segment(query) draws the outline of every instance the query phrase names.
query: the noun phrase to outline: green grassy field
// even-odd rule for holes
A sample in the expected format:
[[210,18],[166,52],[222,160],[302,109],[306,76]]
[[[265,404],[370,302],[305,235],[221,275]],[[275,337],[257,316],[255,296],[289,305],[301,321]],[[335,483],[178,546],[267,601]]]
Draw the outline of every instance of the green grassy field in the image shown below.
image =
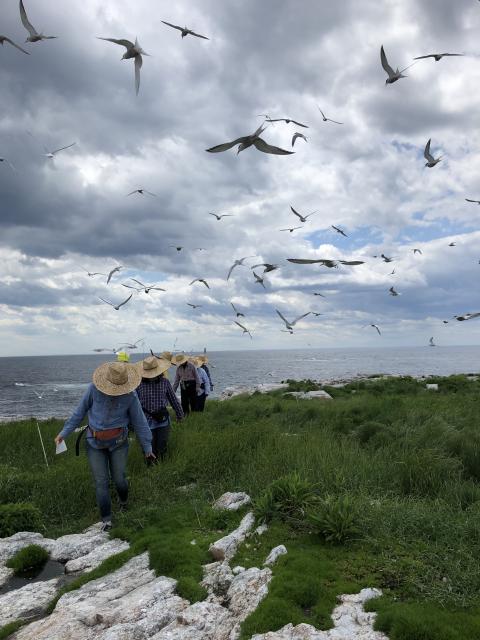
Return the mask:
[[[112,534],[130,540],[132,550],[110,560],[81,582],[113,569],[133,554],[148,549],[153,569],[179,579],[179,593],[195,601],[206,595],[200,586],[201,564],[208,561],[208,544],[238,523],[242,514],[215,514],[208,505],[224,491],[246,490],[254,499],[258,517],[270,520],[270,530],[261,538],[248,540],[233,563],[258,567],[274,544],[284,543],[290,552],[276,564],[269,595],[243,625],[243,638],[291,623],[307,622],[324,629],[332,626],[329,615],[336,603],[336,595],[368,586],[382,587],[385,596],[369,604],[379,612],[376,626],[394,640],[471,640],[480,638],[480,383],[461,376],[428,380],[439,383],[439,392],[425,391],[425,383],[408,378],[359,381],[340,389],[330,389],[334,402],[300,401],[279,394],[234,399],[225,403],[210,401],[204,414],[195,415],[173,429],[168,459],[162,465],[146,468],[137,443],[131,443],[128,472],[131,485],[130,511],[116,515]],[[41,511],[41,533],[54,537],[79,530],[98,520],[93,488],[84,452],[76,459],[72,437],[66,455],[54,456],[53,438],[59,430],[60,421],[41,422],[41,430],[48,445],[49,469],[45,465],[34,420],[0,425],[0,503],[32,503]],[[196,484],[190,492],[178,491],[178,486]]]

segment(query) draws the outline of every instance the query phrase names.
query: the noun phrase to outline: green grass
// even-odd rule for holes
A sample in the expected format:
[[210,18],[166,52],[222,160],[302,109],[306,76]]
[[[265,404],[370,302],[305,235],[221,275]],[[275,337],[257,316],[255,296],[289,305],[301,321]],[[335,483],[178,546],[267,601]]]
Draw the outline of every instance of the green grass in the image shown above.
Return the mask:
[[[277,393],[232,399],[223,403],[210,401],[204,414],[195,415],[173,429],[169,456],[164,464],[147,469],[137,445],[132,442],[128,472],[131,485],[130,511],[119,515],[114,504],[115,534],[129,541],[133,549],[110,560],[69,588],[117,568],[132,555],[148,549],[153,569],[179,579],[179,592],[195,601],[205,596],[199,585],[202,564],[208,561],[208,544],[238,524],[241,514],[214,514],[208,505],[224,491],[247,491],[268,512],[273,503],[264,497],[275,487],[283,507],[274,506],[270,533],[242,548],[233,564],[261,564],[273,544],[285,543],[290,553],[278,562],[268,597],[243,626],[244,637],[287,622],[308,622],[327,629],[337,594],[367,586],[381,587],[386,595],[379,602],[378,624],[394,639],[427,640],[426,629],[441,627],[458,638],[479,638],[475,623],[480,606],[480,573],[477,569],[480,550],[480,383],[459,375],[443,379],[386,378],[356,381],[340,389],[328,388],[334,397],[333,402],[301,401]],[[73,437],[68,443],[69,451],[55,458],[53,440],[61,424],[54,420],[41,423],[50,464],[46,468],[34,421],[2,425],[0,432],[0,503],[32,503],[39,511],[44,525],[37,521],[37,529],[49,537],[75,532],[98,520],[93,487],[85,456],[75,457]],[[423,606],[438,626],[421,624],[419,612]],[[425,382],[438,382],[439,392],[426,391]],[[178,487],[195,482],[194,491],[178,492]],[[317,523],[312,524],[307,517],[310,510],[317,513]],[[292,388],[309,388],[310,381]]]

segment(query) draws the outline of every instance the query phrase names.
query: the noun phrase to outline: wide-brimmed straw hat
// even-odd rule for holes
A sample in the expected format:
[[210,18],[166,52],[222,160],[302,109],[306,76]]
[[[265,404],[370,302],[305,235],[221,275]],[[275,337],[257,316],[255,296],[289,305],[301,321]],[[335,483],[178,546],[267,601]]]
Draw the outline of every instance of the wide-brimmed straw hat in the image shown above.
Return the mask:
[[203,363],[199,356],[191,356],[189,359],[192,364],[197,368],[201,366]]
[[188,358],[186,354],[178,354],[174,356],[173,355],[171,361],[173,365],[179,366],[187,362],[188,362]]
[[160,357],[166,360],[171,361],[173,356],[172,352],[168,351],[163,351],[160,355]]
[[198,355],[197,358],[201,363],[202,364],[208,364],[209,360],[208,356],[205,354],[201,354],[203,355]]
[[139,385],[141,381],[141,376],[137,369],[134,365],[123,362],[108,362],[99,366],[94,372],[92,377],[93,383],[97,389],[109,396],[117,396],[129,393],[136,389]]
[[158,376],[165,372],[172,366],[170,361],[166,360],[162,358],[152,357],[150,356],[135,364],[136,367],[142,378],[153,378]]

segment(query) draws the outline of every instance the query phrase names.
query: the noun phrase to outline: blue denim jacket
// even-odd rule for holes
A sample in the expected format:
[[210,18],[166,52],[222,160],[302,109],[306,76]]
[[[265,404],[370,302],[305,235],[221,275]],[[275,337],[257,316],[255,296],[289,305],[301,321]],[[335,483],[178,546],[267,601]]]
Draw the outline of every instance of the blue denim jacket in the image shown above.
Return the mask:
[[[124,427],[126,437],[129,424],[133,427],[137,437],[145,454],[152,452],[151,443],[152,438],[150,429],[135,391],[119,396],[109,396],[100,391],[91,383],[73,414],[65,423],[63,428],[59,435],[64,438],[74,431],[74,429],[80,426],[88,412],[88,424],[95,430],[100,430]],[[96,448],[103,448],[115,445],[117,439],[110,441],[103,441],[99,443],[87,432],[88,444]]]

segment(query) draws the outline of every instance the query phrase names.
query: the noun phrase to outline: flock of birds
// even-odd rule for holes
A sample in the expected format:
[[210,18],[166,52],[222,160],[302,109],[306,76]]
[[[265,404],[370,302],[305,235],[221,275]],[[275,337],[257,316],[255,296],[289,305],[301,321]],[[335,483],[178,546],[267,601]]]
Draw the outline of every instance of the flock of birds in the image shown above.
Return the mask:
[[[268,114],[261,114],[265,121],[252,133],[211,147],[205,150],[209,153],[222,153],[237,147],[237,154],[251,147],[263,153],[286,156],[296,152],[267,143],[262,137],[268,126],[279,122],[308,130],[309,125],[289,117],[272,117]],[[140,73],[143,63],[143,56],[149,56],[142,48],[136,38],[134,42],[127,39],[100,37],[98,38],[126,48],[121,60],[134,60],[135,91],[138,96],[140,86]],[[408,76],[403,73],[420,60],[432,58],[437,62],[446,57],[460,57],[463,53],[434,53],[415,57],[413,63],[400,70],[389,65],[383,44],[380,49],[380,59],[381,65],[388,76],[385,82],[388,86]],[[100,296],[100,301],[118,311],[133,299],[134,294],[167,291],[157,284],[146,284],[136,278],[131,278],[122,285],[132,291],[127,297],[118,303]],[[364,264],[364,260],[349,260],[325,258],[287,258],[288,262],[299,265],[311,265],[316,264],[330,269],[342,266],[353,267]],[[26,43],[36,43],[57,38],[37,31],[28,18],[23,0],[19,0],[20,19],[28,34]],[[265,289],[265,275],[280,268],[278,264],[263,262],[250,266],[255,282]],[[275,312],[285,326],[280,330],[292,334],[297,324],[309,315],[317,317],[322,313],[310,310],[289,321],[281,311],[275,308]],[[318,210],[302,215],[291,205],[291,212],[301,225],[290,226],[278,230],[291,232],[301,228]],[[190,29],[162,20],[163,24],[180,32],[182,39],[191,36],[205,40],[209,38]],[[431,151],[431,138],[424,147],[425,166],[432,169],[442,160],[441,156],[435,157]],[[95,272],[84,269],[89,277],[105,276],[107,286],[111,283],[113,276],[126,267],[117,265],[105,273]],[[252,338],[252,332],[238,318],[245,318],[245,314],[237,309],[234,303],[230,302],[236,319],[232,321],[246,334]],[[236,268],[248,266],[244,262],[257,256],[247,256],[235,260],[226,274],[227,282]],[[74,146],[74,142],[65,146],[51,150],[44,147],[46,159],[53,160],[57,154]],[[31,53],[8,37],[1,34],[0,45],[7,43],[26,55]],[[157,197],[155,193],[143,188],[137,188],[125,195],[129,197],[135,195]],[[296,130],[291,139],[292,150],[299,139],[308,142],[306,135]],[[479,317],[480,313],[469,313],[453,317],[459,321],[464,321]],[[345,123],[327,117],[317,104],[322,120],[338,126]],[[204,277],[196,277],[188,285],[200,284],[210,290],[210,285]],[[233,214],[208,212],[219,222],[225,218],[234,216]],[[343,228],[336,225],[330,225],[334,232],[344,237],[349,237]],[[372,258],[380,258],[386,263],[392,263],[394,259],[383,254]],[[13,170],[17,170],[7,158],[0,157],[0,162],[8,165]],[[392,285],[388,291],[389,295],[396,297],[401,295]],[[377,324],[372,323],[364,326],[373,328],[381,336],[381,329]],[[125,343],[124,348],[136,349],[139,341],[131,344]],[[190,302],[185,303],[194,310],[203,306]],[[185,248],[181,245],[169,245],[179,252]],[[480,204],[480,200],[465,198],[467,202]],[[413,254],[422,254],[421,249],[415,248]],[[102,349],[93,351],[117,351],[117,349]],[[436,346],[432,337],[429,342],[429,346]],[[325,297],[320,293],[314,292],[313,295]],[[264,272],[260,274],[255,271],[262,268]],[[202,251],[204,247],[196,247],[195,250]],[[396,273],[394,268],[390,275]],[[448,246],[456,246],[453,242]]]

